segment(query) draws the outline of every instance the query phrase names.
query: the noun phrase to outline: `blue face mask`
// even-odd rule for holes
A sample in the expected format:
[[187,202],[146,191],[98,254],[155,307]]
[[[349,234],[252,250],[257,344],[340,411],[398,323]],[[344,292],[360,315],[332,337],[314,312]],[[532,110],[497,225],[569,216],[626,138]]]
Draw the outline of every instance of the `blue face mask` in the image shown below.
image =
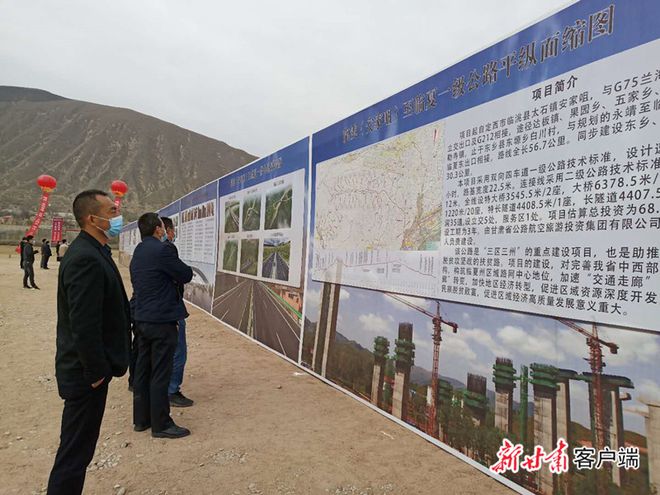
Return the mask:
[[166,242],[168,239],[166,231],[161,237],[161,242]]
[[123,226],[123,218],[121,214],[117,216],[109,219],[93,215],[94,217],[103,219],[108,221],[111,227],[107,231],[99,228],[108,238],[115,237],[119,235]]

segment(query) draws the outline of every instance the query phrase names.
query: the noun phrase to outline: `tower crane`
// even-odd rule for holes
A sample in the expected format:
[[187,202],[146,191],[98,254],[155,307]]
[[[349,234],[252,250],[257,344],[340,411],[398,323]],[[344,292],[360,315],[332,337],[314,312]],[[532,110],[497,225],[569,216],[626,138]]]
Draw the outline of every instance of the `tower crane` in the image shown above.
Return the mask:
[[[596,324],[592,324],[592,328],[591,333],[572,321],[560,318],[554,318],[559,322],[586,337],[586,342],[589,349],[589,358],[584,358],[589,362],[592,375],[592,380],[594,421],[596,450],[599,451],[605,447],[605,435],[606,429],[604,423],[602,376],[602,372],[605,365],[603,361],[602,346],[608,347],[611,354],[617,354],[619,346],[612,342],[608,342],[602,339],[598,335],[598,329]],[[596,481],[596,494],[604,493],[600,477],[597,472]]]

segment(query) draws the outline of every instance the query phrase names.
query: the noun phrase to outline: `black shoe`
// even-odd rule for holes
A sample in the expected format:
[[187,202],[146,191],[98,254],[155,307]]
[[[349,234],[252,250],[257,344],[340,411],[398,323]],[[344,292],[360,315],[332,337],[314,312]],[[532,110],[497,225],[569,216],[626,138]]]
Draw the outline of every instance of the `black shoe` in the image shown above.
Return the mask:
[[175,407],[189,407],[193,405],[194,401],[186,397],[179,391],[169,395],[170,406]]
[[32,287],[25,285],[27,286],[23,286],[24,289],[32,289]]
[[133,385],[129,384],[128,386],[128,390],[129,392],[133,392],[134,390],[134,389]]
[[174,424],[164,430],[159,432],[152,431],[152,437],[157,438],[170,438],[172,439],[177,438],[181,438],[190,435],[191,431],[186,428],[177,426],[178,425]]
[[31,287],[34,289],[40,290],[40,288],[38,286],[34,285]]
[[150,424],[146,425],[136,425],[138,424],[134,425],[134,431],[138,432],[142,432],[152,427],[151,426]]

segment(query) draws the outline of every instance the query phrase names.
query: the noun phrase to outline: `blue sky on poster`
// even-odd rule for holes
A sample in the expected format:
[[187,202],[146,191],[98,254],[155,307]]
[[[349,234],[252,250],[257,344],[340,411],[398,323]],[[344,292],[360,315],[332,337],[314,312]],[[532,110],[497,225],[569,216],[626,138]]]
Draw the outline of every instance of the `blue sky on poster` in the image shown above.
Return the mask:
[[225,2],[161,0],[94,2],[80,0],[15,2],[0,0],[0,65],[3,69],[0,84],[41,88],[71,98],[131,108],[224,141],[258,155],[268,154],[394,93],[499,40],[571,2],[566,0],[472,0],[465,2],[417,0],[306,2],[302,0]]
[[[518,371],[521,364],[541,363],[574,370],[580,373],[589,371],[588,352],[584,337],[551,318],[446,302],[441,305],[442,317],[459,324],[459,333],[444,332],[440,353],[440,374],[465,382],[467,372],[476,373],[486,376],[489,390],[493,390],[492,369],[496,357],[510,357]],[[348,287],[341,288],[337,332],[372,351],[374,337],[381,335],[389,339],[392,353],[399,322],[413,322],[413,338],[416,345],[415,364],[428,370],[432,369],[432,325],[429,318],[382,293]],[[619,354],[613,355],[604,349],[605,373],[630,377],[636,388],[630,391],[633,400],[625,402],[625,428],[644,433],[644,418],[635,412],[643,412],[647,407],[637,400],[644,397],[660,400],[660,387],[653,371],[657,365],[657,357],[660,353],[660,335],[611,328],[599,327],[600,337],[619,344]],[[588,425],[588,393],[586,385],[575,381],[571,385],[572,417],[584,425]],[[317,318],[321,284],[312,281],[306,294],[307,318],[314,322]],[[435,302],[405,295],[406,300],[435,313]],[[518,400],[518,388],[513,396]]]

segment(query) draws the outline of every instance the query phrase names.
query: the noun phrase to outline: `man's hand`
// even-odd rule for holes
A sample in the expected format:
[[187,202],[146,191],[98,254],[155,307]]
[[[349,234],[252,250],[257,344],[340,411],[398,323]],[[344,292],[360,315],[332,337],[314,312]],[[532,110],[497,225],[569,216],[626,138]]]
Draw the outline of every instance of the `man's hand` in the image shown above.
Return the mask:
[[102,384],[104,382],[105,378],[101,378],[101,379],[91,385],[93,387],[91,388],[96,388]]

